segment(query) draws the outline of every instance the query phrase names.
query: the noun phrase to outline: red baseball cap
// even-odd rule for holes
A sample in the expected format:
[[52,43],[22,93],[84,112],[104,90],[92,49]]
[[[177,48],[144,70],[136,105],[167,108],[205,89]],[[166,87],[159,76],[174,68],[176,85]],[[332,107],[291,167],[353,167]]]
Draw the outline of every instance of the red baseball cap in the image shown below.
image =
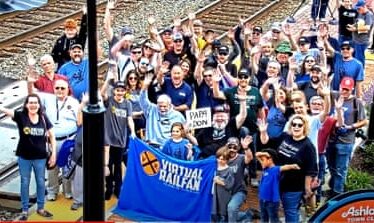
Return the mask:
[[353,79],[354,78],[349,77],[345,77],[341,80],[340,87],[343,88],[353,90],[355,85],[355,83]]

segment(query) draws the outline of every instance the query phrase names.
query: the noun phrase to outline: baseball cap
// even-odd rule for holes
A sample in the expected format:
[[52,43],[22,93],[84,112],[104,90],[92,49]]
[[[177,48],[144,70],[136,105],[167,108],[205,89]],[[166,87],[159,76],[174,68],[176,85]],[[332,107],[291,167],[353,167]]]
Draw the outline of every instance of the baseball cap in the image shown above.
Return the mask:
[[244,138],[249,135],[250,135],[250,132],[248,128],[244,126],[243,125],[240,129],[240,133],[239,134],[240,138]]
[[228,138],[226,145],[228,146],[231,145],[239,146],[239,139],[236,137],[232,137]]
[[141,44],[137,43],[133,43],[130,48],[131,50],[134,49],[140,48],[143,46]]
[[114,85],[114,89],[119,88],[125,88],[125,83],[121,81],[117,81]]
[[309,44],[310,42],[308,38],[306,37],[300,37],[298,41],[299,44]]
[[172,28],[168,28],[170,27],[166,28],[162,31],[162,34],[167,33],[173,33],[173,32]]
[[229,53],[229,49],[228,46],[224,45],[221,45],[218,49],[218,53],[221,54],[228,54]]
[[261,33],[263,33],[263,30],[261,26],[254,26],[253,31]]
[[365,6],[366,2],[365,0],[358,0],[354,7],[355,11],[356,10],[361,7]]
[[249,69],[245,68],[241,68],[238,73],[238,77],[246,76],[246,77],[250,76],[250,72]]
[[83,48],[81,44],[77,43],[74,44],[73,43],[70,47],[70,50],[76,48],[80,48],[82,51]]
[[274,22],[271,27],[271,30],[275,30],[276,31],[281,32],[281,23],[279,22]]
[[354,88],[355,83],[354,82],[353,78],[349,77],[345,77],[341,80],[340,87],[343,88],[353,90]]
[[122,28],[121,31],[121,36],[129,35],[133,35],[134,33],[133,29],[127,26],[126,26]]
[[315,71],[322,72],[322,70],[320,66],[318,65],[314,65],[311,67],[311,71]]
[[230,109],[229,105],[225,104],[220,104],[222,105],[218,105],[213,108],[213,111],[214,113],[219,112],[223,112],[227,113],[231,110]]
[[347,46],[352,47],[352,45],[351,41],[343,41],[340,46],[342,49],[343,46]]
[[198,19],[193,21],[193,25],[196,26],[202,27],[203,26],[203,22],[200,20]]
[[183,35],[180,33],[176,33],[173,35],[173,39],[174,41],[179,40],[183,40]]

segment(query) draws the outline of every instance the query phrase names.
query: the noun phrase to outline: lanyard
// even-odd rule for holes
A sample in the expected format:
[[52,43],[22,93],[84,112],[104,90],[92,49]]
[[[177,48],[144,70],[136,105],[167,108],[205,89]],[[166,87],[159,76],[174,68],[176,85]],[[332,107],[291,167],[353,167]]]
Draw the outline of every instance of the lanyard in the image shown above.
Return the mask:
[[56,97],[56,108],[57,114],[55,115],[57,115],[56,119],[58,122],[59,118],[59,113],[64,107],[66,103],[67,99],[67,97],[66,97],[63,102],[63,103],[59,109],[58,104],[58,100]]

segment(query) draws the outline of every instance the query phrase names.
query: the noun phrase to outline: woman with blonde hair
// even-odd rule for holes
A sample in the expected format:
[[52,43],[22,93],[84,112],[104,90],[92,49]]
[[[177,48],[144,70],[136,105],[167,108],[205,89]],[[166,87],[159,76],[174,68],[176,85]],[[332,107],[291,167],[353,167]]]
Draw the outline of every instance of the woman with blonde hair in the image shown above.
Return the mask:
[[[293,170],[282,172],[280,183],[281,198],[286,222],[299,222],[299,210],[302,197],[308,198],[312,196],[311,184],[313,177],[317,176],[318,173],[317,160],[315,149],[312,143],[308,137],[309,132],[308,121],[306,116],[298,114],[292,116],[289,120],[288,130],[287,133],[283,133],[281,137],[283,140],[278,149],[278,161],[277,165],[296,164],[301,168],[298,170]],[[269,140],[267,133],[267,123],[263,121],[258,122],[261,135],[260,139],[263,144],[266,144]]]

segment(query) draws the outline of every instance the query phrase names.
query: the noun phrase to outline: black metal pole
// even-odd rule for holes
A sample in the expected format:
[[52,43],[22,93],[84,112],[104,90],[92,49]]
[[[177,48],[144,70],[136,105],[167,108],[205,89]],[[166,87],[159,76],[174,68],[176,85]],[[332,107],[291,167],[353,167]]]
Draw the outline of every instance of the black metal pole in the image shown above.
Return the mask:
[[104,108],[98,104],[98,98],[97,94],[98,90],[97,60],[96,19],[96,1],[87,0],[87,15],[88,37],[89,74],[89,102],[83,112],[83,180],[84,184],[83,205],[83,221],[105,221],[104,185],[104,146],[103,134],[104,128]]

